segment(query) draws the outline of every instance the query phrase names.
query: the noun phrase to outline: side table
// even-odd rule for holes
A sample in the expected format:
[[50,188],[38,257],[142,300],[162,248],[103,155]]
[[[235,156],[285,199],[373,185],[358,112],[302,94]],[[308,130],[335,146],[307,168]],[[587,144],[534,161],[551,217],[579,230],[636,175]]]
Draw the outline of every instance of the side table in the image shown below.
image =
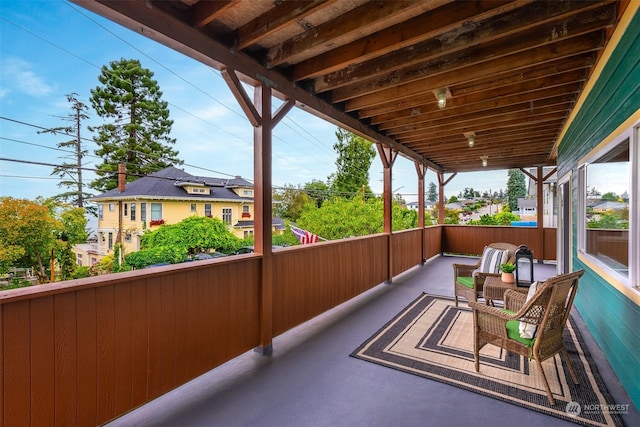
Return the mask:
[[518,288],[515,283],[507,283],[502,281],[500,277],[488,276],[485,280],[483,288],[483,294],[486,304],[489,305],[494,306],[494,301],[503,301],[504,297],[504,292],[508,289],[512,289],[518,291],[516,292],[528,293],[528,288],[522,287]]

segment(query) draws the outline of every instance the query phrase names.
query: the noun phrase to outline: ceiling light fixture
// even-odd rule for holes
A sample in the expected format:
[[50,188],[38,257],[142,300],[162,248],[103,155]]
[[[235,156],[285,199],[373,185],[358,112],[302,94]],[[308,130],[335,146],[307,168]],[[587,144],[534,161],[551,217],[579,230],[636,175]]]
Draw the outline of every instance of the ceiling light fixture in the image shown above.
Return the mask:
[[482,155],[484,156],[480,156],[480,157],[482,161],[482,166],[485,167],[487,166],[488,160],[488,156],[486,155]]
[[465,132],[464,135],[467,138],[469,147],[473,147],[475,142],[475,132]]
[[444,89],[440,89],[438,92],[437,101],[438,99],[438,106],[441,110],[442,109],[446,107],[446,90]]
[[451,94],[448,89],[445,87],[444,88],[440,88],[435,90],[433,90],[433,92],[437,100],[438,107],[443,110],[446,106],[447,98],[451,98]]

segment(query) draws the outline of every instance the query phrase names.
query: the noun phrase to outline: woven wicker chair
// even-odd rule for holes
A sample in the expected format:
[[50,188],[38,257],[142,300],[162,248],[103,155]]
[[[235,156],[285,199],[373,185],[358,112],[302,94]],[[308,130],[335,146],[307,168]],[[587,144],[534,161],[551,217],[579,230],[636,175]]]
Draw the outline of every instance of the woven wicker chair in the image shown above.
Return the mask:
[[[499,276],[500,274],[476,272],[474,276],[474,271],[480,268],[481,258],[474,264],[461,264],[453,263],[454,277],[454,288],[455,306],[458,307],[458,298],[462,297],[469,301],[477,301],[477,297],[482,296],[483,287],[486,277],[491,276]],[[507,243],[493,243],[486,246],[494,249],[509,250],[509,262],[515,262],[515,253],[519,246]]]
[[[578,286],[578,282],[585,270],[575,272],[550,278],[540,285],[534,295],[526,302],[527,296],[513,290],[506,290],[504,295],[505,301],[505,310],[474,302],[469,303],[473,310],[474,328],[474,347],[475,369],[479,373],[480,349],[487,344],[492,344],[514,353],[534,359],[542,375],[549,403],[556,405],[542,366],[543,361],[559,353],[566,363],[574,384],[579,383],[563,342],[563,333]],[[537,332],[532,339],[520,338],[519,321],[537,325]]]

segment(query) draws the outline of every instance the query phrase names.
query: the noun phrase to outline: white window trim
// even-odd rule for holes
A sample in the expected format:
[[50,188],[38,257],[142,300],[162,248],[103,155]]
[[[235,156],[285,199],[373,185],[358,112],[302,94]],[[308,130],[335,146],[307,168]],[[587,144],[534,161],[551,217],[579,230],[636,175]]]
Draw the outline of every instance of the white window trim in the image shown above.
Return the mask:
[[[557,183],[557,195],[556,193],[557,200],[558,212],[557,223],[556,227],[558,231],[557,236],[557,244],[556,251],[557,257],[562,256],[562,245],[561,240],[565,237],[561,235],[560,230],[564,231],[560,219],[560,208],[562,201],[560,198],[560,192],[559,190],[561,186],[568,183],[569,199],[568,206],[565,207],[566,211],[565,214],[568,215],[568,230],[565,230],[569,233],[568,246],[569,260],[563,260],[563,263],[568,263],[569,267],[569,271],[573,271],[573,229],[574,219],[573,212],[574,210],[573,205],[574,199],[573,194],[573,175],[570,170],[566,175],[559,179]],[[558,274],[561,270],[562,265],[558,263]]]
[[[640,118],[636,115],[631,117],[605,140],[580,160],[578,164],[578,200],[577,207],[578,259],[613,286],[636,303],[640,305],[640,198],[636,196],[640,193]],[[586,183],[585,168],[591,163],[600,158],[627,138],[629,139],[629,185],[629,248],[628,277],[619,273],[593,256],[588,254],[585,249],[586,237]]]

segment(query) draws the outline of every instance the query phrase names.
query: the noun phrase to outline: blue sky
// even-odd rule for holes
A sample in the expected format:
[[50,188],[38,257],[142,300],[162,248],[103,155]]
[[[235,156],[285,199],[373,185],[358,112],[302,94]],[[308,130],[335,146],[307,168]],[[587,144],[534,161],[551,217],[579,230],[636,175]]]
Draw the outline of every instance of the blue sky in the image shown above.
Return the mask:
[[[52,167],[25,163],[24,161],[59,164],[67,153],[56,150],[56,144],[69,139],[58,135],[37,133],[42,129],[69,125],[60,118],[71,114],[70,105],[66,100],[66,94],[77,93],[80,100],[89,105],[90,90],[99,84],[100,67],[121,58],[141,60],[142,66],[152,71],[169,105],[174,123],[171,134],[177,141],[175,146],[187,172],[204,176],[240,176],[253,180],[252,128],[217,71],[66,1],[19,1],[1,0],[0,5],[0,142],[0,157],[19,161],[0,161],[0,195],[32,199],[38,196],[50,197],[61,192],[56,178],[51,176]],[[295,108],[273,131],[273,186],[304,184],[314,179],[325,181],[335,170],[335,126]],[[487,171],[457,175],[445,188],[446,196],[456,195],[467,186],[480,191],[506,189],[507,171]],[[399,156],[393,170],[393,188],[408,201],[417,201],[417,178],[413,162]],[[370,186],[375,193],[382,193],[382,165],[377,156],[370,170]],[[90,168],[101,161],[92,155],[96,145],[90,141],[92,135],[84,128],[82,136],[87,139],[85,146],[90,152],[84,165]],[[100,120],[90,107],[88,124],[101,124]],[[435,172],[428,171],[425,183],[438,182]],[[87,172],[86,180],[93,177]]]

